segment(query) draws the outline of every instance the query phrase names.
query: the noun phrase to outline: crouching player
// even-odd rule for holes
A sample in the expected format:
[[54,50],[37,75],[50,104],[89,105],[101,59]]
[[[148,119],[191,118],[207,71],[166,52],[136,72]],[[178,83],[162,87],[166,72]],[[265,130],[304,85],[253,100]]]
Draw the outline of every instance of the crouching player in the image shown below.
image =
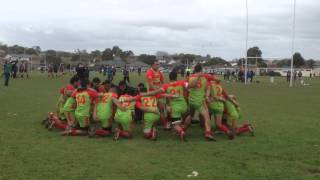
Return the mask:
[[167,111],[169,112],[172,124],[175,130],[177,135],[179,136],[181,141],[185,141],[186,130],[187,129],[183,128],[185,118],[188,117],[187,109],[187,105],[186,101],[184,97],[184,91],[187,91],[187,85],[186,81],[183,80],[177,81],[177,77],[178,73],[177,70],[173,70],[169,75],[170,83],[164,84],[160,89],[144,94],[142,92],[142,95],[152,95],[160,93],[167,93],[168,95],[172,95],[172,97],[167,99],[168,100]]
[[79,80],[77,76],[73,76],[70,80],[68,85],[60,89],[60,95],[57,104],[56,103],[57,114],[60,119],[65,119],[67,118],[64,113],[63,108],[64,110],[64,105],[67,99],[70,95],[70,92],[74,91],[77,87],[79,82]]
[[131,98],[133,97],[127,94],[124,94],[119,97],[120,105],[123,108],[117,108],[114,119],[117,124],[116,132],[114,136],[114,139],[115,141],[119,139],[119,137],[130,138],[132,137],[132,120],[133,118],[132,117],[135,105],[135,101],[129,102],[125,102],[126,97],[127,98]]
[[219,80],[214,80],[216,81],[210,81],[208,85],[206,96],[206,100],[208,104],[209,112],[216,125],[217,128],[224,133],[230,138],[228,139],[232,139],[234,138],[234,134],[227,126],[222,123],[222,118],[224,110],[224,105],[226,101],[229,97],[224,89],[221,85]]
[[[158,103],[157,99],[162,98],[174,98],[178,97],[176,95],[168,94],[156,94],[159,92],[155,91],[154,91],[150,93],[146,93],[144,88],[140,94],[140,95],[133,97],[124,99],[123,101],[125,102],[129,102],[136,101],[136,107],[140,109],[143,113],[143,127],[144,137],[147,139],[156,140],[157,136],[156,125],[160,118],[160,113],[157,105]],[[155,94],[157,95],[152,95]]]
[[233,95],[228,95],[229,97],[229,99],[225,101],[225,114],[224,114],[226,118],[227,119],[232,122],[232,127],[234,131],[237,135],[239,135],[246,132],[250,132],[253,137],[254,135],[254,130],[252,125],[248,123],[245,123],[239,127],[237,123],[241,118],[240,109],[238,102],[236,101],[236,97]]
[[79,126],[79,128],[73,128],[62,133],[62,135],[70,135],[74,136],[81,135],[87,135],[90,122],[90,112],[92,101],[93,101],[100,96],[99,95],[95,90],[88,88],[87,89],[88,82],[86,81],[82,81],[80,86],[77,90],[72,93],[71,97],[72,97],[76,100],[75,119]]
[[114,106],[113,107],[114,103],[118,108],[122,108],[120,103],[117,98],[119,97],[116,93],[116,87],[111,87],[108,92],[104,93],[103,93],[102,97],[96,99],[94,108],[93,113],[93,117],[94,121],[95,122],[90,125],[89,136],[91,137],[95,135],[104,136],[108,136],[112,134],[112,125]]

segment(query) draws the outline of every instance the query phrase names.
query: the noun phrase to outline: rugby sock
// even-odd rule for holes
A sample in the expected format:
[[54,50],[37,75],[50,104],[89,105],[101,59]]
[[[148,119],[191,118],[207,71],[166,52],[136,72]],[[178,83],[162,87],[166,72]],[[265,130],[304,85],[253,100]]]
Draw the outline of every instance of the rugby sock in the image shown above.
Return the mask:
[[183,133],[184,133],[186,132],[182,129],[178,130],[176,130],[177,134],[180,135]]
[[129,138],[130,137],[130,133],[129,133],[125,131],[120,131],[120,132],[119,136],[122,137]]
[[79,133],[79,131],[75,129],[72,129],[69,135],[72,136],[77,136],[82,134],[83,133]]
[[239,134],[250,131],[249,127],[246,125],[244,125],[237,130],[237,134]]
[[185,127],[184,127],[181,129],[185,132],[187,132],[187,128]]
[[95,134],[101,136],[107,136],[111,135],[111,132],[103,129],[100,129],[96,130]]
[[147,139],[150,139],[152,136],[152,131],[151,131],[147,133],[144,133],[144,137]]
[[59,119],[57,117],[53,117],[52,120],[54,124],[53,125],[54,127],[58,129],[65,130],[67,128],[67,124],[63,122]]
[[205,131],[205,135],[213,135],[215,134],[211,131]]
[[222,123],[219,127],[219,129],[225,133],[226,134],[227,134],[231,131],[224,125]]
[[65,124],[60,122],[56,122],[55,120],[54,125],[54,127],[58,129],[65,130],[67,128],[67,124]]

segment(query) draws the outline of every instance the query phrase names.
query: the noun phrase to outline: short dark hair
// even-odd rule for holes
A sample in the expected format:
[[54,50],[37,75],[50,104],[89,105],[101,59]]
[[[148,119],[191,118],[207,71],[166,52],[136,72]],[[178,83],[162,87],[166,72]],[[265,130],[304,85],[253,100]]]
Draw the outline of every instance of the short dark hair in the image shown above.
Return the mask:
[[140,83],[136,86],[140,87],[144,87],[146,86],[142,83]]
[[106,81],[102,82],[102,85],[108,84],[112,83],[108,80],[104,80]]
[[80,83],[80,88],[79,86],[78,90],[83,90],[87,89],[87,86],[89,82],[88,80],[82,80]]
[[169,79],[172,80],[177,80],[177,74],[178,74],[176,70],[172,70],[169,74]]
[[76,83],[75,82],[79,81],[79,80],[78,76],[74,76],[70,79],[69,83],[72,84]]
[[123,80],[119,82],[118,86],[125,85],[126,87],[126,84],[127,86],[126,81]]
[[194,69],[193,73],[197,73],[202,71],[202,66],[199,62],[194,68]]
[[156,63],[154,62],[156,62],[160,61],[157,59],[153,59],[152,61],[151,59],[152,65]]
[[95,83],[100,83],[101,82],[99,78],[97,77],[96,77],[92,79],[92,82]]

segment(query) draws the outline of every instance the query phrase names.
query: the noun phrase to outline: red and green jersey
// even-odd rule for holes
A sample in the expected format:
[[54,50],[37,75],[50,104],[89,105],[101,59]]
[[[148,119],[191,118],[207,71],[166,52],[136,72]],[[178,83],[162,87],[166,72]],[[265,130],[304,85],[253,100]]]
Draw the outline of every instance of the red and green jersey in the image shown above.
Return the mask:
[[158,71],[154,71],[151,67],[146,73],[146,77],[149,82],[153,85],[153,88],[150,88],[148,84],[148,91],[153,91],[151,90],[159,89],[161,86],[164,80],[164,76],[163,75],[158,69]]
[[237,120],[241,119],[240,110],[240,108],[235,106],[230,100],[227,100],[225,103],[224,109],[224,113],[230,117],[231,118]]
[[105,116],[109,114],[112,115],[113,109],[113,107],[112,98],[116,98],[118,97],[117,94],[113,93],[104,93],[102,97],[96,99],[97,109],[97,116],[105,117]]
[[75,90],[74,86],[73,86],[70,84],[69,83],[66,87],[60,88],[60,91],[59,89],[60,94],[65,95],[66,95],[67,91],[74,91]]
[[71,96],[75,98],[76,102],[76,107],[75,114],[78,116],[83,116],[87,117],[90,116],[90,109],[92,100],[96,99],[99,95],[97,92],[91,89],[86,89],[88,90],[75,91]]
[[190,76],[189,81],[189,85],[194,79],[198,79],[196,87],[192,88],[190,88],[189,99],[189,103],[192,104],[198,105],[202,104],[205,98],[207,83],[207,78],[205,77],[199,77],[199,78],[194,74]]
[[163,85],[162,88],[165,93],[169,94],[173,94],[179,96],[176,98],[169,98],[169,104],[172,108],[180,106],[186,106],[186,102],[184,96],[185,87],[187,86],[187,82],[183,80],[178,81],[172,82]]
[[131,118],[132,112],[134,109],[136,101],[135,103],[135,101],[129,102],[121,102],[122,101],[127,98],[132,96],[126,94],[119,96],[119,102],[120,100],[121,104],[121,106],[126,108],[128,110],[124,111],[123,111],[120,109],[118,107],[115,115],[115,118],[120,119],[127,118]]
[[66,112],[71,112],[75,110],[76,108],[76,102],[74,98],[72,97],[68,97],[63,107],[63,111]]
[[[158,108],[157,105],[157,98],[159,98],[163,95],[160,94],[159,95],[153,96],[146,96],[140,97],[142,96],[137,96],[135,97],[137,102],[136,101],[136,106],[139,107],[143,107],[155,110]],[[159,115],[155,113],[148,112],[144,112],[144,118],[145,120],[149,120],[158,119],[159,117]]]
[[[220,83],[217,83],[212,81],[212,82],[209,83],[209,85],[211,92],[210,97],[223,97],[227,96],[227,94],[223,88]],[[222,112],[224,108],[224,102],[215,100],[213,102],[209,103],[209,108],[214,110],[218,110]]]
[[221,84],[219,83],[210,82],[209,85],[211,88],[211,97],[223,97],[227,96],[227,95]]

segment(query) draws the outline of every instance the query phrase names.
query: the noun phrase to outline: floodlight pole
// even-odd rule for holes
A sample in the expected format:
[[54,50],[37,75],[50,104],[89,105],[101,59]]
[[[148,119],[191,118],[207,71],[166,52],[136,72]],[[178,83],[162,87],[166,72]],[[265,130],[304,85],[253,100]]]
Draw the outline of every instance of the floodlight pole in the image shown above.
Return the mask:
[[246,42],[245,57],[245,84],[247,84],[247,71],[248,55],[247,53],[248,49],[248,0],[246,0]]
[[295,27],[296,11],[296,0],[293,0],[293,16],[292,31],[292,42],[291,57],[291,68],[290,83],[290,87],[294,86],[293,85],[293,62],[294,52],[295,36]]

